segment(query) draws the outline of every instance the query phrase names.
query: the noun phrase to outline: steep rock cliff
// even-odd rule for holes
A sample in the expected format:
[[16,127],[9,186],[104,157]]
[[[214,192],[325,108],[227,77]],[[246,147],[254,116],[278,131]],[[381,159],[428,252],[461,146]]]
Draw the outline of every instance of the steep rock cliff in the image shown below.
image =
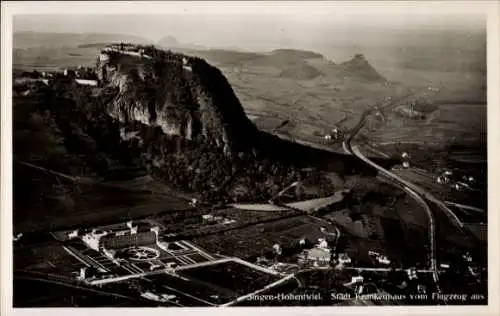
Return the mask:
[[159,50],[152,50],[150,55],[139,56],[115,51],[104,51],[99,55],[96,71],[102,86],[106,88],[113,88],[117,90],[116,96],[108,106],[108,114],[123,123],[136,121],[149,126],[159,126],[164,134],[178,136],[190,140],[197,139],[224,149],[225,153],[229,154],[249,145],[257,130],[247,117],[233,90],[221,72],[201,59]]
[[[201,193],[205,200],[265,200],[277,193],[282,186],[304,176],[302,168],[333,172],[343,175],[356,173],[375,174],[374,170],[369,168],[352,156],[325,151],[298,144],[258,130],[247,117],[240,103],[227,80],[218,69],[201,59],[147,47],[128,52],[120,50],[105,50],[99,55],[96,71],[102,89],[107,98],[102,103],[107,114],[120,123],[120,129],[115,131],[128,151],[131,161],[148,169],[154,176],[182,189]],[[328,192],[341,184],[333,184],[325,180],[321,186]],[[312,174],[306,177],[317,177]]]

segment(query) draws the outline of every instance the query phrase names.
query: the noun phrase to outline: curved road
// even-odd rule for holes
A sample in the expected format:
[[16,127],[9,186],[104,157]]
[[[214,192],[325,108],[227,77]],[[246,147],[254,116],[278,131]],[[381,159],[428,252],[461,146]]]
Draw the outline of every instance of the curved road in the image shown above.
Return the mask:
[[452,210],[451,210],[440,200],[424,189],[408,181],[376,164],[367,158],[356,148],[353,149],[351,145],[352,140],[355,136],[362,128],[366,122],[367,117],[374,112],[391,107],[398,102],[408,97],[410,95],[406,95],[402,97],[387,103],[381,106],[375,106],[363,112],[358,123],[350,132],[344,140],[342,145],[345,152],[354,155],[378,170],[385,175],[397,182],[409,188],[425,198],[426,199],[436,204],[446,215],[449,218],[453,225],[463,232],[464,230],[464,225]]
[[[439,292],[439,278],[437,269],[436,248],[435,221],[432,211],[424,198],[425,198],[435,203],[441,208],[445,210],[446,214],[456,222],[460,228],[464,226],[458,219],[453,212],[446,207],[443,203],[421,188],[409,182],[388,170],[385,169],[370,160],[361,153],[358,147],[352,147],[351,142],[354,137],[361,129],[364,125],[368,116],[374,111],[379,110],[376,106],[363,113],[358,123],[351,131],[343,141],[343,149],[347,152],[357,157],[365,163],[378,170],[383,175],[390,179],[397,184],[411,196],[423,207],[428,218],[429,226],[429,239],[430,243],[429,268],[432,272],[434,281]],[[384,108],[392,105],[392,103],[384,106]]]
[[348,142],[347,148],[351,150],[352,154],[371,166],[375,168],[379,171],[384,175],[394,181],[415,200],[420,204],[425,211],[427,215],[429,223],[429,237],[430,245],[429,264],[429,268],[433,273],[433,278],[439,290],[439,278],[437,269],[436,248],[435,221],[434,217],[431,210],[426,202],[419,194],[419,193],[412,189],[411,186],[408,186],[406,181],[400,181],[401,178],[389,171],[374,163],[367,158],[361,153],[357,147],[351,148],[351,146]]

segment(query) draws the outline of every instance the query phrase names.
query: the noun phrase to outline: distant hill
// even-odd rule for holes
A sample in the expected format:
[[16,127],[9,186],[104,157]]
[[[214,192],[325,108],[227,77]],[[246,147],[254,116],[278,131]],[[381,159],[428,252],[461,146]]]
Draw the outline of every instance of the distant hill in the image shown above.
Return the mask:
[[158,42],[158,45],[163,45],[168,47],[169,46],[178,46],[179,44],[178,40],[175,37],[171,36],[164,36],[166,37],[162,37]]
[[84,44],[78,45],[78,48],[99,48],[99,49],[103,48],[110,43],[106,43],[102,42],[104,43],[98,43]]
[[272,67],[278,69],[281,77],[302,80],[312,79],[324,75],[344,80],[349,79],[366,82],[382,82],[387,81],[368,61],[363,54],[357,54],[351,59],[340,64],[336,64],[317,53],[309,51],[288,49],[278,49],[266,54],[262,54],[244,62],[244,65],[250,67]]
[[295,66],[289,67],[280,73],[280,77],[295,79],[300,80],[306,80],[313,79],[322,75],[324,74],[316,68],[310,65],[306,64],[300,64]]
[[56,33],[34,32],[15,32],[13,35],[13,48],[52,47],[50,48],[85,45],[101,43],[122,42],[128,42],[138,44],[152,44],[152,41],[148,40],[143,37],[123,34],[93,33]]
[[324,59],[323,55],[312,52],[299,50],[287,49],[278,49],[266,54],[261,54],[259,57],[249,61],[247,64],[248,66],[267,67],[275,67],[281,70],[286,70],[288,67],[302,65],[306,65],[308,59]]
[[273,56],[283,57],[296,58],[305,59],[309,59],[324,58],[324,56],[318,53],[310,51],[305,50],[289,49],[277,49],[272,51]]
[[223,49],[211,49],[209,50],[201,50],[186,52],[188,53],[207,60],[207,61],[216,65],[232,66],[236,66],[240,65],[245,62],[254,60],[263,57],[264,55],[256,53],[251,52],[247,52],[235,51]]
[[276,69],[280,77],[301,80],[309,80],[324,75],[341,79],[349,79],[366,82],[384,82],[386,80],[368,61],[363,54],[357,54],[349,60],[340,64],[336,64],[326,58],[321,54],[310,51],[290,49],[277,49],[267,53],[244,52],[225,49],[195,50],[183,48],[172,49],[172,50],[195,56],[202,58],[215,65],[220,66],[231,66],[244,68],[263,67]]
[[[316,66],[307,64],[310,61],[322,60],[329,63],[321,54],[308,51],[288,49],[279,49],[266,53],[245,51],[237,48],[203,49],[197,49],[185,47],[177,47],[171,46],[170,50],[199,57],[205,59],[209,62],[219,66],[261,67],[273,67],[284,72],[283,76],[288,77],[293,71],[299,71],[309,73],[316,73],[313,77],[319,76],[318,69],[312,69]],[[287,71],[290,67],[295,69],[292,71]],[[171,38],[172,44],[176,43]]]
[[180,42],[174,37],[172,36],[166,36],[162,38],[155,44],[159,47],[165,48],[168,49],[177,48],[181,48],[195,50],[205,50],[209,49],[206,46],[188,43]]
[[386,81],[371,65],[367,60],[363,54],[356,54],[353,58],[339,65],[339,66],[343,68],[348,76],[351,75],[363,80],[366,80],[371,82]]
[[[179,42],[174,36],[165,36],[158,42],[160,46],[168,50],[202,58],[214,65],[222,67],[239,67],[244,68],[261,67],[274,69],[280,77],[301,80],[309,80],[324,75],[341,79],[350,78],[356,80],[374,82],[386,81],[372,66],[361,53],[341,64],[336,64],[327,59],[321,54],[311,51],[295,49],[277,49],[267,53],[246,52],[241,50],[219,49],[208,49],[203,46]],[[17,68],[24,69],[34,68],[43,70],[80,65],[89,66],[94,64],[95,55],[99,49],[111,42],[124,42],[148,45],[152,42],[142,37],[119,34],[98,34],[52,33],[20,32],[14,34],[14,64]]]

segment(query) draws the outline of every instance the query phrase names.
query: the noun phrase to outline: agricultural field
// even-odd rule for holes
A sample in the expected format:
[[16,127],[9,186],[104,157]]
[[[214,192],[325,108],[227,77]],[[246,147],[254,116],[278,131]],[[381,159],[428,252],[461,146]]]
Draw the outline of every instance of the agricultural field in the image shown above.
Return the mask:
[[[125,297],[119,297],[111,295],[100,294],[98,293],[60,284],[56,284],[48,282],[35,280],[18,278],[20,279],[15,279],[13,290],[14,294],[14,299],[13,306],[16,307],[117,307],[126,304],[130,304],[132,300]],[[143,307],[147,303],[140,300]]]
[[329,291],[334,291],[342,293],[348,293],[349,291],[343,284],[351,281],[351,277],[357,275],[358,273],[354,271],[342,270],[336,270],[331,269],[327,270],[313,270],[301,272],[297,274],[297,277],[300,281],[304,288],[315,288],[315,287]]
[[[133,177],[127,180],[109,180],[105,181],[105,184],[110,186],[121,187],[136,191],[150,192],[154,193],[174,196],[179,198],[179,201],[183,200],[190,200],[193,198],[198,198],[199,196],[195,193],[186,194],[185,192],[181,192],[172,188],[165,183],[160,181],[156,179],[150,175],[144,175],[146,176]],[[120,175],[124,173],[123,170],[119,170]]]
[[[393,88],[384,86],[380,86],[378,91],[373,91],[370,84],[351,83],[347,88],[345,82],[329,78],[314,79],[303,82],[285,78],[277,78],[272,76],[252,75],[238,75],[227,74],[228,78],[247,113],[255,117],[254,122],[260,129],[282,135],[294,139],[314,143],[325,146],[336,146],[332,144],[325,143],[321,135],[335,127],[349,128],[355,125],[359,116],[363,110],[380,102],[388,95],[394,96],[405,93],[397,87]],[[288,119],[289,124],[282,128],[275,130],[280,124]]]
[[[456,132],[464,133],[463,126],[471,126],[463,123],[463,119],[469,120],[476,129],[485,124],[484,116],[481,111],[467,111],[468,107],[485,104],[485,78],[483,73],[472,70],[462,71],[450,71],[406,68],[403,64],[389,64],[382,62],[378,55],[367,53],[367,59],[390,83],[384,84],[369,82],[360,82],[353,79],[340,78],[338,73],[326,71],[330,66],[324,59],[308,59],[305,63],[312,64],[326,75],[306,80],[300,80],[278,77],[279,71],[260,72],[260,68],[248,62],[239,67],[225,67],[223,71],[240,99],[245,110],[253,119],[259,128],[294,139],[332,147],[336,150],[340,149],[334,144],[326,144],[322,138],[314,135],[322,134],[335,126],[349,128],[355,125],[362,111],[390,97],[396,99],[400,96],[411,94],[411,91],[421,90],[429,87],[438,88],[439,92],[426,91],[394,105],[404,105],[406,101],[414,99],[425,99],[438,106],[437,110],[431,113],[424,122],[403,118],[391,111],[385,111],[389,121],[377,131],[369,131],[368,138],[375,142],[412,141],[434,142],[433,136],[440,135],[444,137],[462,139],[462,135],[456,135]],[[266,66],[270,68],[279,69],[284,66],[279,62]],[[283,121],[289,121],[288,126],[275,130]],[[455,119],[451,122],[446,118],[460,116],[460,122]],[[350,58],[349,54],[344,54],[338,61]],[[466,117],[468,112],[475,112],[476,117]],[[418,133],[423,127],[427,128],[425,133]]]
[[[98,224],[123,221],[130,219],[156,215],[172,210],[189,209],[188,203],[183,200],[159,194],[136,192],[120,187],[116,188],[104,186],[99,183],[91,184],[61,183],[53,185],[60,190],[59,195],[49,196],[52,205],[28,205],[16,204],[16,208],[23,208],[29,210],[18,214],[14,213],[14,219],[17,229],[24,232],[46,230],[54,230],[75,227],[90,226]],[[42,212],[40,208],[51,209],[51,213]],[[45,183],[47,186],[47,181],[43,180],[39,184]]]
[[[105,183],[88,172],[89,165],[81,160],[81,155],[69,154],[62,144],[61,132],[50,118],[29,111],[37,107],[37,103],[32,100],[23,100],[28,103],[20,103],[15,107],[14,124],[16,128],[14,135],[14,198],[15,202],[13,216],[16,229],[20,231],[46,231],[77,225],[91,225],[97,222],[116,221],[159,213],[175,209],[185,209],[189,207],[187,202],[170,191],[160,188],[156,183],[144,181],[140,183]],[[104,157],[94,153],[93,157]],[[76,146],[81,149],[83,146]]]
[[[361,194],[352,201],[348,208],[326,214],[324,218],[339,226],[347,236],[340,241],[339,251],[345,251],[354,259],[367,265],[371,265],[372,261],[368,256],[368,250],[381,252],[389,256],[394,263],[404,265],[410,262],[425,262],[425,249],[422,245],[428,245],[427,230],[428,226],[426,214],[415,201],[402,191],[391,186],[385,186],[381,183],[377,188],[370,189],[365,188],[365,194]],[[392,193],[382,193],[389,189]],[[357,195],[361,191],[358,187]]]
[[231,300],[237,296],[235,292],[202,282],[191,281],[187,279],[166,274],[158,274],[154,275],[148,276],[147,280],[149,280],[152,286],[154,286],[158,292],[169,291],[181,297],[181,298],[185,296],[193,302],[189,306],[207,306],[217,304],[222,304]]
[[384,218],[380,218],[381,224],[383,228],[385,237],[385,249],[386,253],[396,265],[409,266],[419,264],[426,265],[426,260],[427,250],[430,246],[430,242],[428,238],[427,230],[417,226],[407,224],[406,226],[402,221]]
[[189,269],[181,271],[181,275],[188,277],[191,280],[204,282],[219,287],[230,290],[239,296],[253,292],[266,286],[279,279],[279,277],[265,272],[259,271],[247,266],[233,261],[231,261],[213,265]]
[[329,225],[306,216],[299,216],[297,217],[287,218],[246,227],[196,238],[194,238],[194,242],[209,252],[238,257],[243,259],[263,255],[271,251],[274,244],[279,243],[284,249],[287,248],[293,249],[297,246],[300,239],[306,238],[315,243],[318,238],[325,238],[325,234],[320,231],[320,227],[324,227],[329,231],[335,230]]
[[[470,212],[465,210],[459,209],[457,211],[473,219],[474,215],[478,219],[484,218],[487,212],[486,207],[486,199],[485,195],[487,190],[484,187],[485,183],[474,183],[469,186],[471,187],[460,190],[453,188],[452,183],[444,184],[437,183],[438,173],[432,173],[419,168],[411,168],[407,169],[397,169],[394,173],[411,182],[420,186],[444,201],[450,201],[456,203],[462,203],[466,205],[477,207],[486,211],[482,212],[474,211]],[[469,169],[468,175],[475,173]],[[482,181],[480,177],[478,181]],[[468,216],[467,213],[471,213]]]
[[351,218],[350,213],[351,213],[349,209],[343,209],[338,211],[324,215],[323,218],[328,220],[342,228],[342,230],[347,232],[352,235],[362,238],[366,237],[367,233],[364,231],[362,223],[355,221]]
[[[369,107],[381,102],[389,96],[394,97],[407,94],[410,88],[399,84],[364,81],[357,79],[355,73],[352,78],[341,73],[333,63],[322,57],[311,59],[302,59],[284,54],[279,58],[273,55],[221,68],[240,100],[246,112],[260,129],[281,135],[293,139],[326,146],[333,146],[336,151],[340,148],[334,144],[325,143],[321,135],[329,131],[334,127],[349,128],[355,125],[360,114]],[[290,65],[303,65],[302,68],[292,68],[298,72],[307,67],[314,67],[324,74],[309,78],[292,78],[280,75],[280,70],[290,68]],[[283,121],[289,121],[286,126],[276,129]],[[366,69],[358,69],[362,73]],[[346,56],[347,60],[353,56]],[[261,63],[267,64],[264,68]]]
[[479,240],[484,243],[487,241],[488,233],[487,225],[483,223],[469,223],[465,225],[468,230]]
[[436,147],[449,145],[454,143],[463,144],[485,141],[486,130],[486,103],[460,103],[444,104],[436,104],[437,109],[427,115],[425,119],[412,119],[399,116],[394,113],[389,113],[389,118],[386,124],[372,134],[369,139],[381,146],[387,144],[393,144],[409,142],[432,145]]
[[[474,239],[472,235],[467,236],[467,230],[458,230],[456,226],[449,219],[444,212],[433,203],[429,203],[429,205],[434,214],[436,225],[436,237],[438,260],[442,258],[446,260],[450,257],[458,256],[472,249],[479,253],[483,251],[482,247],[474,247],[474,245],[478,245],[477,240]],[[480,260],[481,256],[477,256],[476,260]]]
[[[275,221],[281,218],[285,218],[298,215],[297,212],[290,211],[278,212],[270,212],[246,211],[233,208],[206,209],[202,207],[201,208],[168,212],[157,216],[152,216],[154,220],[159,222],[168,232],[180,234],[187,236],[202,236],[219,232],[238,229],[242,227],[246,227],[261,222]],[[203,220],[202,215],[210,215],[221,218],[221,220],[212,222]],[[225,224],[222,220],[233,220],[234,222]]]
[[[352,258],[353,266],[358,266],[373,267],[375,263],[369,256],[369,251],[375,251],[387,255],[390,259],[392,265],[399,266],[411,266],[416,264],[423,266],[426,264],[426,250],[424,245],[428,244],[427,235],[418,230],[404,230],[398,226],[400,222],[384,219],[379,219],[384,230],[384,238],[377,239],[363,238],[355,236],[348,236],[345,240],[341,240],[337,249],[348,254]],[[412,240],[410,244],[407,240]]]
[[475,224],[483,224],[488,222],[487,217],[487,213],[485,212],[480,212],[478,211],[465,209],[461,207],[457,207],[452,205],[447,205],[447,206],[461,221],[465,223],[474,225]]
[[59,243],[55,242],[32,246],[20,247],[14,247],[14,264],[13,268],[16,270],[26,270],[42,272],[64,274],[70,276],[73,272],[77,271],[84,265],[64,250]]

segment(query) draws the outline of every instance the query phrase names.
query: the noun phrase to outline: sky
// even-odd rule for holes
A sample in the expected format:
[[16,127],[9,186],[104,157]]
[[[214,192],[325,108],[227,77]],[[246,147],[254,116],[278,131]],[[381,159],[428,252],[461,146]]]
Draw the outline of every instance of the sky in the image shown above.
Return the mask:
[[461,6],[451,1],[441,2],[422,1],[425,4],[408,2],[381,5],[376,2],[349,3],[331,2],[293,3],[285,6],[278,2],[261,4],[257,2],[238,4],[229,2],[211,3],[184,2],[183,5],[174,6],[168,3],[131,4],[123,4],[119,6],[103,7],[98,4],[92,7],[84,6],[78,8],[70,7],[44,6],[35,11],[21,10],[22,14],[14,16],[13,23],[14,31],[60,32],[69,33],[118,33],[141,36],[155,41],[164,36],[172,36],[181,42],[204,45],[211,47],[240,47],[244,49],[266,49],[278,46],[303,47],[329,43],[376,42],[390,41],[392,35],[399,35],[399,40],[404,40],[404,34],[417,31],[421,32],[454,31],[468,31],[484,28],[485,22],[484,12],[476,8],[468,6],[466,1],[460,1]]

